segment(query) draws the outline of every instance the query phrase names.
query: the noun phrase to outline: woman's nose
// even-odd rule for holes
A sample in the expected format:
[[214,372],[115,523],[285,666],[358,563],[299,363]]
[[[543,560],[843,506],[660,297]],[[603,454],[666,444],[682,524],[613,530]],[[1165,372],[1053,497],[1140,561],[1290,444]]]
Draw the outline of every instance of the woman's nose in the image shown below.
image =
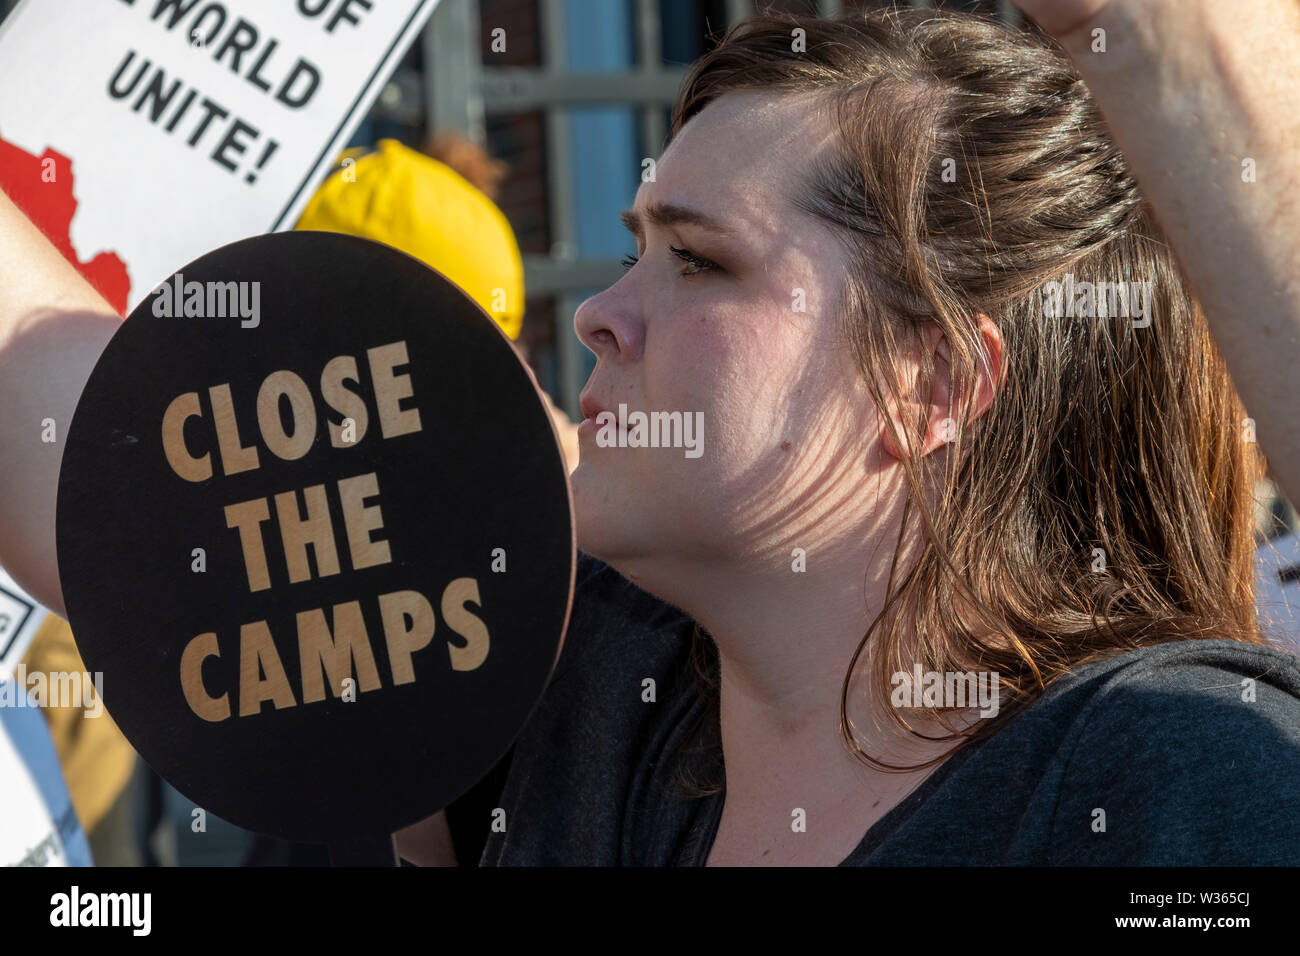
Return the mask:
[[620,283],[586,300],[579,306],[574,318],[575,331],[580,341],[600,358],[608,360],[616,358],[632,362],[640,358],[644,340],[644,326],[625,292],[616,292]]

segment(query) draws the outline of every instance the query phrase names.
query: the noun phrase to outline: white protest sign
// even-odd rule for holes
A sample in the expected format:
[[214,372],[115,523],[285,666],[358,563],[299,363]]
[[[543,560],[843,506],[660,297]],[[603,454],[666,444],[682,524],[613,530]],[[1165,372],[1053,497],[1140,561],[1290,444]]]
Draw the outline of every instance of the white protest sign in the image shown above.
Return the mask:
[[125,313],[169,275],[208,250],[250,236],[289,228],[432,11],[435,0],[24,0],[0,27],[0,185],[84,271],[110,302]]
[[12,677],[32,640],[49,612],[16,584],[4,569],[0,567],[0,681]]

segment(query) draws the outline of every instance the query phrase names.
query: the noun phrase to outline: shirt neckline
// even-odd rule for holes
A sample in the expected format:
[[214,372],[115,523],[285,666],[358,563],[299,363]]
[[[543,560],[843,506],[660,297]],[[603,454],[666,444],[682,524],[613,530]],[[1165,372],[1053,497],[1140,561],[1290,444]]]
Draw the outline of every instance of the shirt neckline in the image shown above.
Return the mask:
[[[900,824],[917,810],[931,795],[978,747],[979,742],[963,746],[869,828],[855,847],[837,866],[841,867],[858,865]],[[715,841],[725,801],[725,783],[723,790],[707,797],[696,818],[701,831],[690,865],[704,867]]]

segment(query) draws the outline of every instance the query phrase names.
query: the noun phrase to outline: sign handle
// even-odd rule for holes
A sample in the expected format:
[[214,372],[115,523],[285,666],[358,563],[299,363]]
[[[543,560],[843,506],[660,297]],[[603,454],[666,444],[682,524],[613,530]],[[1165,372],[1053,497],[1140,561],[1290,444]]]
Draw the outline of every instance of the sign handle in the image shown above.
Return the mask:
[[399,865],[394,839],[390,834],[376,837],[355,838],[332,843],[328,847],[332,867],[390,867]]

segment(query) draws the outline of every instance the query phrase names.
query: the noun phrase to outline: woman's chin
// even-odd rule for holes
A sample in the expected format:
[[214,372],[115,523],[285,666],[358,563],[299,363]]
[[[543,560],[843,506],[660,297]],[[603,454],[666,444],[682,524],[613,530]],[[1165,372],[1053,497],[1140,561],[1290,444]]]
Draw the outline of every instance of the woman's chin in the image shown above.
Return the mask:
[[573,500],[573,518],[578,549],[597,556],[604,543],[603,539],[608,538],[613,530],[609,526],[611,516],[600,513],[599,503],[600,498],[591,494],[592,490],[584,480],[583,467],[581,463],[571,476],[571,484]]

